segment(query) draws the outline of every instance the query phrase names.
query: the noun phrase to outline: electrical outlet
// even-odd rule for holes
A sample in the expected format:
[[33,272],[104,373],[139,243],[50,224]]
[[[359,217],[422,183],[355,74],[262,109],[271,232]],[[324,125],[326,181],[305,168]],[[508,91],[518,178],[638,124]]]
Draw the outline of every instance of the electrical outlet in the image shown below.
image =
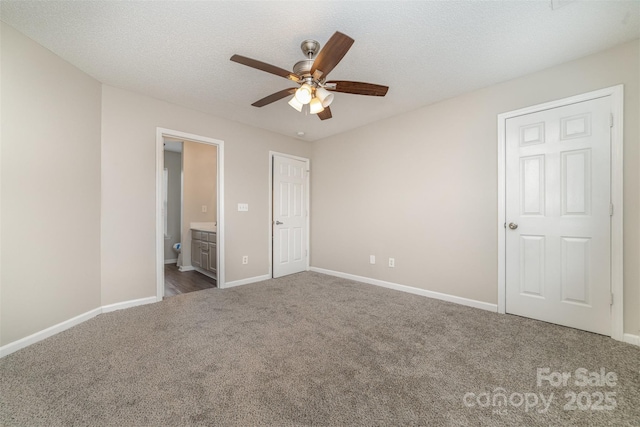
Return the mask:
[[201,209],[203,213],[206,213],[207,211],[207,205],[202,205],[202,208]]
[[238,211],[245,212],[247,212],[249,209],[249,207],[247,203],[238,203]]
[[375,255],[370,255],[370,261],[369,259],[370,264],[375,264],[376,262],[376,260]]
[[389,266],[390,268],[394,268],[395,266],[395,259],[393,258],[389,258]]
[[248,264],[248,256],[243,256],[242,259],[242,264],[244,265]]

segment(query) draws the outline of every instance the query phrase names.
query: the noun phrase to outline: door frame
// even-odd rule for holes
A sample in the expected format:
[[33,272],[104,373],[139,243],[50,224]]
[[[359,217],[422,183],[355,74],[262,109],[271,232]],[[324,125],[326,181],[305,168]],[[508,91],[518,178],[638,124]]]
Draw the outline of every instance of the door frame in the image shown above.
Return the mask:
[[218,150],[217,157],[217,250],[217,286],[221,289],[225,287],[224,248],[225,244],[224,233],[224,141],[174,130],[157,127],[156,132],[156,289],[156,301],[162,301],[164,294],[164,224],[162,207],[163,203],[163,195],[162,191],[164,163],[164,138],[177,139],[216,146]]
[[611,219],[611,291],[613,295],[613,303],[611,307],[611,337],[622,342],[624,333],[623,299],[623,149],[623,84],[606,88],[500,114],[497,115],[498,135],[498,274],[498,313],[506,314],[506,156],[506,119],[529,114],[577,103],[610,96],[612,105],[611,152],[611,199],[614,209]]
[[274,151],[269,151],[269,162],[268,197],[269,201],[268,218],[268,260],[269,270],[268,274],[269,278],[273,278],[273,183],[274,175],[273,164],[275,155],[305,162],[307,171],[306,184],[307,190],[305,198],[305,208],[307,213],[306,222],[306,230],[307,236],[305,249],[307,253],[305,270],[309,272],[311,255],[310,246],[310,219],[311,215],[310,210],[310,160],[311,159]]

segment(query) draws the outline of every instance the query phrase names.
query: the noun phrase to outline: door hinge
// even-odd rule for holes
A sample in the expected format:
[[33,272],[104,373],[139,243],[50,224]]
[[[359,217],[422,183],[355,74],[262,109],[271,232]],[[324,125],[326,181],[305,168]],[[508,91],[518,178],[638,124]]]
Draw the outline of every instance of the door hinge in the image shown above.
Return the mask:
[[305,250],[305,257],[308,257],[308,250]]
[[612,113],[610,113],[610,127],[613,127],[614,123],[614,118]]
[[612,292],[610,295],[610,305],[613,305],[614,301],[614,295]]
[[610,216],[613,216],[614,210],[614,206],[611,202],[610,205],[609,212]]
[[506,230],[507,225],[506,223],[506,221],[503,226]]

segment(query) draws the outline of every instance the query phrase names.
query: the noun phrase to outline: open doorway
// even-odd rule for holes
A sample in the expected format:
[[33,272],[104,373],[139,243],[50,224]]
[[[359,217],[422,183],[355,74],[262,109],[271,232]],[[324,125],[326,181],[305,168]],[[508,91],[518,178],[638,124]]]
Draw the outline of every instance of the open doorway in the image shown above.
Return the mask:
[[217,209],[217,146],[189,141],[183,141],[171,138],[164,138],[163,208],[164,222],[164,276],[164,298],[186,293],[217,287]]
[[200,290],[224,286],[224,256],[223,179],[223,142],[218,140],[159,128],[157,134],[157,299]]

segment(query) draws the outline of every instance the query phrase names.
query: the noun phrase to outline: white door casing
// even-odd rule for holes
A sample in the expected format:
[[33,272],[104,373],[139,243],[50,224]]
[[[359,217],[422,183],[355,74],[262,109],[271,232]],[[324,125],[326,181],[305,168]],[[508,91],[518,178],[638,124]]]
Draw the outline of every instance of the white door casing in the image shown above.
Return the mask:
[[281,155],[273,155],[272,175],[273,203],[272,233],[273,239],[273,277],[275,278],[307,270],[308,266],[308,162],[303,160]]

